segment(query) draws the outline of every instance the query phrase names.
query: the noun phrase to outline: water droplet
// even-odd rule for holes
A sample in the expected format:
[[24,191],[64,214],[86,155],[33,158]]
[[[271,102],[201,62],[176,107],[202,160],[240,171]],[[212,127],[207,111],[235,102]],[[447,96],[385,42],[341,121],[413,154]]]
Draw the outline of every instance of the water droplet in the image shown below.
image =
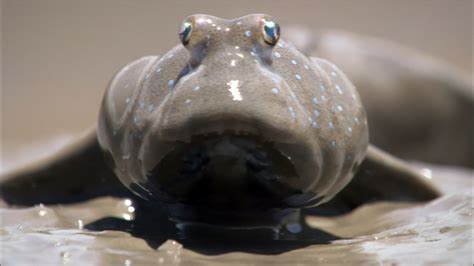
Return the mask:
[[252,36],[252,32],[250,31],[246,31],[245,34],[247,37],[251,37]]
[[60,253],[60,257],[61,257],[64,264],[68,262],[70,258],[70,253],[68,252],[63,251],[61,252]]
[[78,229],[83,229],[83,221],[79,219],[77,222],[78,226]]
[[280,93],[279,92],[278,88],[272,88],[272,92],[276,94]]
[[427,168],[423,168],[421,171],[422,175],[426,177],[428,179],[432,179],[432,170]]

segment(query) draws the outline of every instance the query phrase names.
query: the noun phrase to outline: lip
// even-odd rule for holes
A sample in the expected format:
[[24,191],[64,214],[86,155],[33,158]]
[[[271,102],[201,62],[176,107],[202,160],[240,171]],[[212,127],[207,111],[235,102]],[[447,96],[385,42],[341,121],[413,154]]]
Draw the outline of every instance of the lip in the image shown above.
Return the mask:
[[254,209],[287,208],[286,203],[288,198],[304,193],[304,187],[301,187],[301,178],[295,168],[294,159],[284,153],[276,147],[275,143],[251,132],[227,130],[223,132],[216,132],[208,131],[203,134],[192,135],[188,143],[176,143],[175,149],[164,156],[148,174],[148,180],[160,190],[161,200],[174,203],[178,202],[198,206],[208,206],[213,209]]
[[[259,206],[264,209],[298,207],[307,205],[314,197],[298,197],[298,195],[310,195],[312,186],[319,178],[320,161],[311,160],[315,154],[320,152],[310,140],[291,135],[290,131],[277,132],[277,130],[260,123],[259,127],[233,121],[209,123],[187,129],[161,131],[160,137],[165,137],[166,141],[160,139],[158,143],[165,143],[169,149],[161,150],[159,145],[153,145],[156,154],[161,154],[147,172],[147,179],[157,192],[159,200],[174,203],[178,202],[192,205],[211,206],[215,209],[250,209],[254,206]],[[202,178],[199,174],[184,176],[181,172],[197,171],[200,167],[204,167],[203,156],[208,158],[214,156],[211,161],[219,162],[221,168],[238,169],[238,163],[234,164],[224,160],[233,160],[247,166],[248,175],[234,173],[235,179],[242,179],[243,185],[233,179],[221,182],[216,180],[220,179],[225,180],[230,176],[229,172],[206,166],[207,180],[212,179],[214,183],[224,186],[222,192],[214,190],[205,192],[209,194],[216,194],[215,198],[221,198],[221,202],[228,200],[230,204],[232,198],[248,199],[243,203],[231,206],[224,204],[217,204],[218,200],[211,200],[211,196],[188,196],[189,191],[207,190],[206,186],[198,185]],[[267,178],[272,181],[263,181],[256,186],[252,185],[257,174],[253,171],[260,166],[266,174],[257,178],[263,179]],[[218,144],[228,141],[232,144],[217,149]],[[194,170],[184,165],[183,160],[194,166]],[[251,191],[259,191],[257,194],[266,195],[266,200]],[[200,155],[191,155],[199,149],[206,151],[200,151]],[[266,134],[262,132],[272,132],[276,134]],[[233,194],[227,199],[223,199],[229,194]],[[196,185],[195,189],[190,187]]]

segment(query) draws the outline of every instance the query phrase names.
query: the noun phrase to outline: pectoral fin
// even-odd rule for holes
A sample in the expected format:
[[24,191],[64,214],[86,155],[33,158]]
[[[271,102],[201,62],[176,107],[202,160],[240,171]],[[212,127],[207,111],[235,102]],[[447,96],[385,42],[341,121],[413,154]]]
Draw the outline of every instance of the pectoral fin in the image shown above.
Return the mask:
[[7,203],[17,205],[32,205],[42,203],[46,204],[75,202],[103,195],[110,195],[121,196],[130,194],[107,166],[97,140],[96,129],[92,128],[81,137],[52,155],[10,172],[5,175],[1,176],[0,183],[1,198]]

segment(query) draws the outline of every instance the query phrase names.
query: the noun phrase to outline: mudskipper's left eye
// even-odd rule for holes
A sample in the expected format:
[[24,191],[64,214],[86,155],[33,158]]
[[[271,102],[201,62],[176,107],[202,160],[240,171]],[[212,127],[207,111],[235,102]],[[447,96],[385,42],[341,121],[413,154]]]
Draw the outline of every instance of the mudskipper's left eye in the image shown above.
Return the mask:
[[185,45],[188,43],[192,33],[193,27],[193,26],[192,22],[188,21],[184,21],[181,26],[181,28],[179,34],[180,39],[183,45]]
[[274,45],[278,42],[280,35],[280,29],[279,25],[275,22],[270,20],[271,21],[264,21],[263,25],[262,30],[264,41],[268,44],[273,46]]

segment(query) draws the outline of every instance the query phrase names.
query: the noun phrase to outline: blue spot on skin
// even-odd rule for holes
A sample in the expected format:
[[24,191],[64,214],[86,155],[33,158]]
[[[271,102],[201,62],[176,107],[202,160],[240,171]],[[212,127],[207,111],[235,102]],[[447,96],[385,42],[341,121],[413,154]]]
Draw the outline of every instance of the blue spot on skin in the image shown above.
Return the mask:
[[272,88],[272,92],[276,94],[280,93],[278,92],[280,91],[276,88]]
[[295,77],[297,80],[301,80],[301,76],[298,74],[296,74]]
[[127,103],[129,103],[130,99],[130,97],[127,97],[125,101]]
[[290,94],[293,99],[296,99],[296,96],[294,92],[292,91],[290,91]]
[[154,111],[155,108],[153,104],[151,104],[148,106],[148,110],[150,113]]
[[320,128],[320,127],[315,120],[312,124],[312,127],[315,128]]
[[343,94],[343,93],[340,86],[338,85],[335,86],[339,94]]
[[280,42],[277,44],[278,46],[283,48],[284,47],[283,43]]
[[323,101],[327,100],[326,99],[326,98],[323,94],[321,97],[322,102]]
[[359,120],[356,116],[354,119],[356,124],[358,125],[359,124]]
[[317,118],[318,117],[320,116],[320,112],[318,110],[314,110],[314,114]]
[[274,52],[274,55],[279,58],[281,57],[281,54],[277,52]]
[[158,68],[156,71],[156,73],[159,73],[161,70],[161,68]]
[[198,87],[197,85],[195,88],[194,86],[194,91],[196,91],[200,89],[199,85]]
[[331,75],[335,77],[338,75],[334,72],[331,72]]
[[247,37],[251,37],[252,36],[252,32],[250,31],[246,31],[245,34]]
[[338,105],[337,108],[339,111],[343,111],[343,109],[341,105]]
[[169,80],[168,83],[168,87],[171,88],[174,84],[174,80]]
[[292,61],[291,59],[291,63],[295,65],[297,64],[297,61],[293,59]]
[[311,125],[313,123],[313,119],[310,117],[308,117],[308,120]]
[[324,85],[321,84],[320,87],[321,90],[324,91],[325,91],[325,89]]
[[330,129],[334,128],[334,124],[331,122],[329,122],[329,128],[332,128]]
[[330,142],[331,146],[335,147],[336,146],[336,142],[333,140]]
[[304,64],[304,68],[307,70],[309,70],[310,69],[308,65]]
[[347,127],[349,128],[347,129],[349,134],[353,133],[352,132],[352,128],[351,127]]
[[140,108],[144,108],[144,103],[141,101],[140,100],[139,106]]
[[312,101],[314,104],[318,104],[319,102],[317,98],[315,96],[313,99],[312,97]]
[[288,110],[293,118],[295,118],[296,114],[291,106],[287,108],[289,109]]

